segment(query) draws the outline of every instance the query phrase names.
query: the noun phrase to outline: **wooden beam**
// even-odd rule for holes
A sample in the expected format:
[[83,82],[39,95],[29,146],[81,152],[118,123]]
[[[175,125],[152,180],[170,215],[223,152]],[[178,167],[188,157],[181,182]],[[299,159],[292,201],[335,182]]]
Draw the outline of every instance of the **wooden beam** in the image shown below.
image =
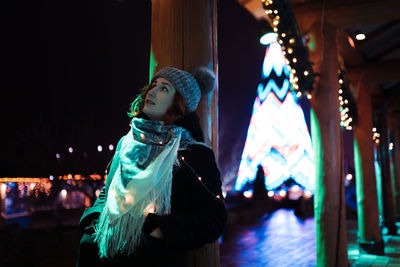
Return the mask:
[[400,18],[400,1],[396,0],[350,0],[342,1],[314,1],[293,5],[293,9],[300,28],[303,32],[306,31],[315,23],[322,20],[336,27],[344,29],[366,25],[389,20],[398,19]]
[[387,83],[393,81],[400,80],[400,62],[399,58],[394,60],[389,60],[385,61],[373,62],[363,65],[349,68],[347,74],[350,80],[356,80],[361,79],[367,83],[378,84]]
[[337,31],[336,38],[336,43],[337,43],[340,60],[343,64],[347,68],[354,66],[358,66],[363,64],[363,57],[361,52],[357,46],[356,47],[352,47],[349,43],[348,38],[350,38],[347,33],[342,30],[338,29]]
[[396,41],[398,42],[393,43],[387,47],[380,51],[379,51],[368,60],[372,61],[375,61],[385,56],[386,55],[391,53],[399,49],[400,49],[400,41]]
[[396,26],[400,23],[400,20],[392,20],[378,27],[372,31],[366,34],[366,39],[358,42],[358,46],[363,47],[372,43],[376,41],[380,37],[386,34],[391,29]]

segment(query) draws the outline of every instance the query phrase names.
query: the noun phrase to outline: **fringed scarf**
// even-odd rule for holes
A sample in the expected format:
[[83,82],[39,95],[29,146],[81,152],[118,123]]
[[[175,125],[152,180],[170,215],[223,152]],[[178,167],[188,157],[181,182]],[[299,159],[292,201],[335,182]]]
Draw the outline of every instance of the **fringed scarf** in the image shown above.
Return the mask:
[[99,218],[99,222],[95,232],[95,240],[98,245],[100,258],[114,259],[119,253],[132,254],[142,240],[142,230],[145,219],[148,213],[154,213],[158,215],[169,214],[171,208],[170,201],[171,197],[172,175],[173,166],[177,159],[177,150],[186,148],[190,143],[197,143],[186,129],[173,125],[165,125],[161,122],[148,120],[140,118],[133,118],[131,122],[131,129],[122,141],[119,157],[119,165],[110,185],[105,206]]

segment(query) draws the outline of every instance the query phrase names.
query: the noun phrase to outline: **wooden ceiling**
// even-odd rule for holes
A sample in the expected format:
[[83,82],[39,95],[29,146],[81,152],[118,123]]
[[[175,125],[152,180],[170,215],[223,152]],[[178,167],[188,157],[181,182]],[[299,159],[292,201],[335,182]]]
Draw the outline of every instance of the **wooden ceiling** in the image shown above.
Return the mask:
[[[369,85],[374,96],[374,105],[377,109],[383,102],[389,98],[391,111],[400,113],[400,0],[394,0],[290,0],[299,28],[304,35],[313,24],[323,21],[334,26],[338,29],[337,35],[338,55],[348,72],[349,79],[357,79],[361,75]],[[236,0],[258,19],[268,19],[262,7],[261,0]],[[359,41],[354,37],[359,31],[366,35],[365,40]],[[355,47],[350,46],[349,37],[353,40]]]

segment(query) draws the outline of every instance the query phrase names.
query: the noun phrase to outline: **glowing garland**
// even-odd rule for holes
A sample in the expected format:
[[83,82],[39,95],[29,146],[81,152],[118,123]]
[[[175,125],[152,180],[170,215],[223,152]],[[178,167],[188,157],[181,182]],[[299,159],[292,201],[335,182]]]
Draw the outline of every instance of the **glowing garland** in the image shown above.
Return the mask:
[[308,59],[308,52],[299,30],[292,10],[290,4],[286,4],[286,1],[262,0],[262,4],[266,14],[271,19],[274,32],[278,34],[278,42],[282,47],[283,53],[286,58],[286,62],[290,71],[290,81],[295,91],[297,91],[297,97],[301,97],[304,93],[308,99],[311,99],[311,92],[313,89],[313,85],[315,82],[315,74],[312,68],[311,63]]
[[341,118],[340,125],[347,130],[352,130],[354,125],[356,125],[357,117],[357,108],[349,87],[349,82],[345,78],[345,73],[342,69],[338,69],[338,75],[339,91],[338,89],[340,107],[339,107]]
[[372,129],[373,133],[373,138],[372,138],[374,142],[378,145],[380,142],[380,138],[379,140],[380,134],[379,132],[378,134],[376,127],[375,127]]

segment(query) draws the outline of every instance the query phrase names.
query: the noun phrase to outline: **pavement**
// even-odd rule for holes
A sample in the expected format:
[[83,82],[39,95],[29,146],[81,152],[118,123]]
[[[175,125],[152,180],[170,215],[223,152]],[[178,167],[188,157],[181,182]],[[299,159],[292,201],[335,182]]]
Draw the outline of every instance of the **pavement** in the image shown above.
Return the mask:
[[[256,213],[250,209],[243,209],[240,213],[232,214],[230,211],[229,218],[237,218],[228,225],[220,246],[220,253],[221,267],[259,267],[277,266],[281,267],[288,266],[315,266],[316,262],[315,225],[314,217],[300,219],[295,213],[293,209],[280,209],[263,213]],[[54,219],[50,220],[48,215],[44,218],[33,218],[31,227],[27,228],[20,227],[15,224],[0,228],[0,266],[38,266],[42,267],[53,266],[61,267],[74,266],[80,237],[77,224],[82,211],[69,211],[64,215],[62,226],[57,226]],[[400,231],[398,236],[382,235],[385,243],[385,255],[379,256],[359,253],[357,242],[357,224],[355,218],[347,220],[349,266],[400,266]]]
[[[400,266],[400,223],[397,223],[398,232],[397,236],[384,234],[382,236],[385,246],[384,250],[385,254],[381,256],[377,255],[365,254],[360,253],[358,248],[357,241],[357,221],[348,221],[347,223],[348,253],[349,263],[351,266],[382,267],[389,267]],[[388,229],[382,229],[382,233],[386,233]]]

